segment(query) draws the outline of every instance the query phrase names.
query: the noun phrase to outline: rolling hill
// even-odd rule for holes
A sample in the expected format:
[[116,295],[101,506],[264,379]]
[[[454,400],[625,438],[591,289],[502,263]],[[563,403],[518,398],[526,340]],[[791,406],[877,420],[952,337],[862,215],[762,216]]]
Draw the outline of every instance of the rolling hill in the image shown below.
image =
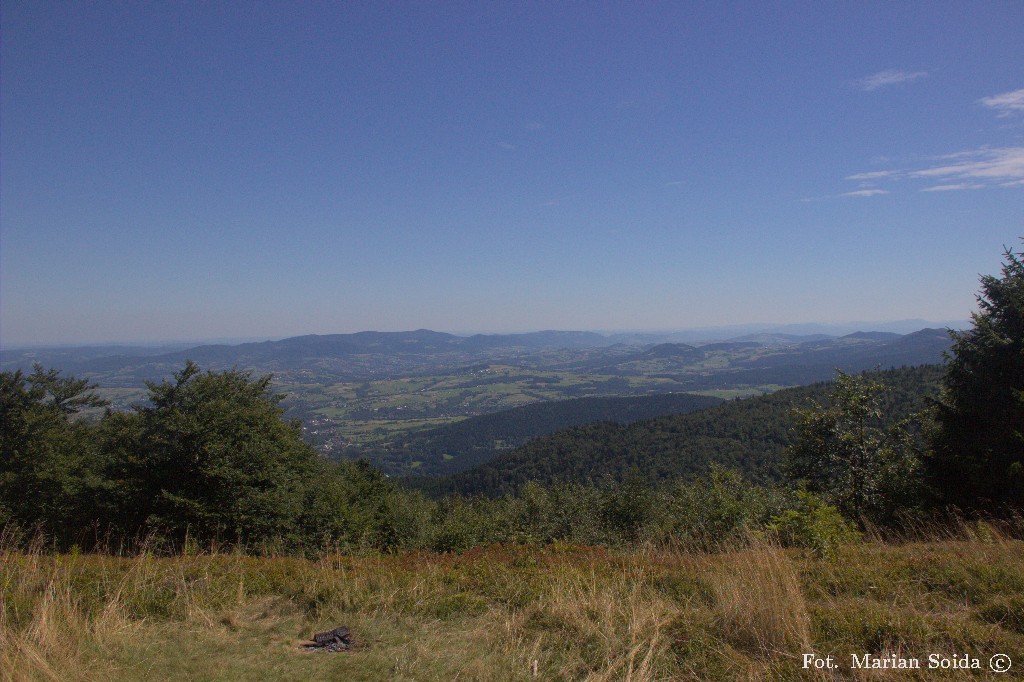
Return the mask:
[[478,416],[440,427],[416,433],[400,447],[391,447],[387,453],[380,453],[373,459],[414,462],[416,474],[429,476],[454,474],[484,463],[535,438],[575,426],[596,422],[627,424],[660,416],[685,413],[716,406],[724,401],[716,397],[686,394],[664,394],[649,396],[606,398],[584,398],[531,404],[495,413]]
[[[483,494],[491,496],[514,492],[528,480],[550,483],[558,481],[597,482],[607,478],[621,480],[633,469],[652,482],[702,473],[712,463],[738,469],[757,482],[779,479],[782,452],[793,442],[792,411],[813,399],[823,399],[832,384],[820,383],[809,386],[782,390],[769,395],[726,402],[714,408],[624,425],[604,422],[571,428],[534,440],[473,469],[439,480],[410,480],[410,484],[433,493]],[[879,372],[874,377],[891,388],[882,402],[886,420],[895,421],[925,407],[929,399],[937,395],[943,368],[934,365]]]
[[[145,382],[168,379],[191,358],[204,369],[217,371],[235,368],[273,376],[275,389],[284,394],[289,417],[302,420],[307,438],[326,456],[334,458],[366,458],[390,475],[402,476],[417,473],[454,473],[525,442],[498,435],[463,448],[444,446],[451,434],[423,434],[458,422],[527,405],[579,398],[616,397],[702,393],[723,398],[756,395],[830,379],[837,368],[850,372],[939,363],[951,342],[946,330],[926,329],[903,335],[886,332],[856,332],[839,337],[811,334],[768,333],[707,343],[668,341],[657,335],[644,335],[642,344],[621,343],[622,337],[585,332],[548,331],[525,334],[459,336],[426,330],[302,336],[273,341],[206,345],[187,348],[72,348],[1,351],[2,369],[30,369],[33,361],[94,382],[116,410],[125,410],[145,399]],[[582,422],[561,422],[553,415],[551,431]],[[545,422],[539,410],[530,420]],[[593,420],[611,418],[598,413]]]

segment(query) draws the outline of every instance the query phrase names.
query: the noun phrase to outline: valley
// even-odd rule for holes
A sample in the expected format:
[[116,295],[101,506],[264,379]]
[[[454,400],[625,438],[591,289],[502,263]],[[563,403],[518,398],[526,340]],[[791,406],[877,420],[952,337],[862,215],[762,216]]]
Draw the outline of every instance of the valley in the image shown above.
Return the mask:
[[[285,395],[286,417],[302,421],[304,437],[326,457],[339,460],[366,458],[390,476],[448,474],[464,470],[526,441],[498,439],[469,453],[425,451],[421,447],[435,430],[472,418],[535,404],[584,398],[661,396],[683,394],[729,399],[763,395],[787,387],[829,380],[837,368],[849,372],[940,363],[951,341],[944,329],[923,329],[914,333],[860,332],[845,335],[762,333],[718,340],[704,339],[680,342],[681,335],[606,336],[588,332],[540,332],[527,334],[458,336],[430,331],[313,335],[266,342],[167,349],[71,348],[4,351],[0,359],[2,370],[29,369],[34,361],[95,382],[114,410],[126,410],[146,399],[145,382],[167,379],[190,358],[209,370],[244,369],[258,375],[272,373],[275,390]],[[647,417],[683,411],[670,406]],[[613,413],[602,418],[621,422]],[[570,418],[562,427],[580,424]]]

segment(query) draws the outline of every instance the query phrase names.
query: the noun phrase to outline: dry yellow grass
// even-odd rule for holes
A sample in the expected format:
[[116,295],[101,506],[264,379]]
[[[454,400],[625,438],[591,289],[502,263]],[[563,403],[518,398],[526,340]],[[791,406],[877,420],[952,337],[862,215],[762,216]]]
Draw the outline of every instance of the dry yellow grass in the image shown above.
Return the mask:
[[756,653],[787,657],[794,657],[796,653],[810,650],[810,619],[801,589],[798,572],[790,558],[780,548],[759,544],[742,552],[726,554],[722,559],[722,566],[712,574],[716,613],[719,628],[726,639],[736,646]]
[[[976,528],[974,538],[891,545],[876,542],[844,547],[839,560],[831,562],[761,543],[712,555],[647,548],[621,552],[589,547],[496,547],[452,555],[411,554],[385,557],[259,558],[232,554],[165,557],[49,554],[6,550],[0,556],[0,676],[4,680],[128,680],[151,679],[232,680],[342,679],[347,680],[650,680],[933,679],[935,671],[867,673],[849,670],[849,654],[898,652],[925,657],[933,651],[957,653],[1024,655],[1024,542]],[[353,651],[340,654],[304,653],[297,644],[314,631],[341,624],[351,627],[359,643]],[[842,667],[828,675],[801,667],[801,654],[834,655]],[[975,679],[962,671],[946,671],[945,679]]]

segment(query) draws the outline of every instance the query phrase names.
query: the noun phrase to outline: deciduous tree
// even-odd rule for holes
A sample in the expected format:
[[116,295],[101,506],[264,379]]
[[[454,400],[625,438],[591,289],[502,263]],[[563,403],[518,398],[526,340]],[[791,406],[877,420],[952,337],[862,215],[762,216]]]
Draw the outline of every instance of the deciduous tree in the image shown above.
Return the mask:
[[121,480],[123,498],[114,505],[122,515],[113,521],[130,532],[139,527],[148,527],[166,534],[171,540],[180,541],[188,534],[200,540],[217,536],[229,541],[298,537],[308,489],[320,459],[303,441],[299,424],[282,420],[281,396],[273,394],[270,375],[254,378],[245,371],[203,372],[191,361],[169,381],[149,384],[149,404],[104,425],[109,429],[109,447],[119,451],[114,458],[121,470],[110,474],[112,479]]
[[787,450],[786,471],[792,479],[805,483],[809,490],[820,494],[849,517],[859,521],[866,518],[878,521],[888,520],[898,511],[914,502],[919,486],[919,457],[913,446],[909,419],[883,428],[880,398],[886,388],[882,383],[837,371],[835,386],[827,403],[813,402],[810,407],[796,411],[797,443]]
[[66,537],[88,523],[94,515],[95,488],[99,484],[97,451],[90,426],[71,417],[80,409],[88,406],[99,407],[107,403],[91,392],[96,387],[87,381],[61,376],[59,371],[35,365],[33,372],[27,376],[21,371],[0,373],[0,522],[11,521],[26,527],[40,527],[48,533]]

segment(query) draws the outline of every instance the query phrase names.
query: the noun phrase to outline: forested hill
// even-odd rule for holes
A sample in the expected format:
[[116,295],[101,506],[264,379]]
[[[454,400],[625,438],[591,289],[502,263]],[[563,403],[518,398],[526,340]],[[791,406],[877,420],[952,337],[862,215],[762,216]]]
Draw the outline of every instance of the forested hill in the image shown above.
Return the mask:
[[[783,450],[794,442],[792,428],[794,408],[805,406],[810,399],[823,400],[831,389],[831,383],[782,390],[770,395],[727,402],[711,409],[624,425],[605,422],[571,428],[540,438],[471,470],[441,480],[418,480],[409,482],[429,492],[498,495],[515,491],[530,479],[548,484],[559,481],[596,482],[608,478],[623,480],[632,469],[652,481],[688,476],[702,472],[712,463],[740,470],[758,482],[781,478],[780,464]],[[872,377],[892,388],[881,397],[885,419],[894,422],[926,406],[928,399],[937,395],[943,369],[938,365],[875,372]]]
[[507,451],[523,445],[532,439],[574,426],[601,421],[627,424],[660,416],[690,412],[715,406],[723,402],[720,398],[682,393],[610,398],[584,398],[531,404],[491,414],[483,415],[415,434],[400,448],[374,455],[376,461],[396,460],[406,463],[415,460],[418,474],[440,476],[458,473],[482,464]]

